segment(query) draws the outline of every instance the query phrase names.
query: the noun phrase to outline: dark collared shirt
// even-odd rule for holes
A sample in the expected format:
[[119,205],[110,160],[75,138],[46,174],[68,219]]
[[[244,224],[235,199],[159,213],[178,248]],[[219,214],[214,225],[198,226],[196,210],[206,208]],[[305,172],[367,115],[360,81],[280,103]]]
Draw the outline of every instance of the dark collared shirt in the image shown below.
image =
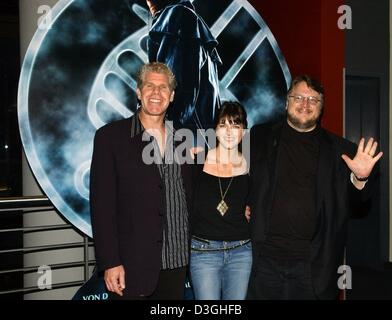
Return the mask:
[[[172,269],[182,267],[187,265],[189,260],[188,247],[189,230],[188,221],[188,214],[186,202],[185,190],[181,173],[181,167],[177,160],[177,155],[174,151],[174,145],[173,140],[175,132],[170,125],[166,125],[167,133],[165,156],[162,159],[156,140],[152,138],[154,145],[154,152],[155,160],[153,165],[157,165],[159,170],[165,192],[165,202],[166,210],[165,221],[163,231],[162,256],[162,269]],[[145,130],[139,118],[138,111],[131,119],[131,138],[139,134],[143,134]]]

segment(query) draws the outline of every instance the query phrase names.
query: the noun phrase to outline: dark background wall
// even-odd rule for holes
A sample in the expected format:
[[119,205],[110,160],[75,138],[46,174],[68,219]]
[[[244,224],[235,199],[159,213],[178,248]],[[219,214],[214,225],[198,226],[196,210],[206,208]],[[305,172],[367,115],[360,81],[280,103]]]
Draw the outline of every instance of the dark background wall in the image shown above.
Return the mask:
[[0,124],[1,128],[0,133],[0,196],[14,196],[21,195],[21,151],[17,120],[17,91],[20,67],[19,42],[19,11],[18,1],[14,0],[2,0],[0,3],[0,103]]
[[324,115],[323,125],[330,130],[341,135],[343,131],[343,78],[344,56],[344,31],[337,28],[337,22],[340,15],[337,11],[339,6],[343,4],[343,0],[312,0],[290,1],[285,0],[263,1],[252,0],[252,4],[262,16],[274,35],[286,60],[292,76],[307,73],[313,75],[323,83],[327,99],[326,104],[327,110]]
[[378,178],[368,215],[362,219],[350,221],[347,253],[347,260],[353,267],[353,278],[356,283],[349,295],[353,299],[371,298],[388,299],[392,298],[392,290],[389,285],[392,281],[392,268],[389,259],[389,221],[390,217],[389,208],[389,98],[390,31],[390,9],[388,0],[369,1],[365,0],[346,0],[346,4],[352,8],[353,16],[353,29],[346,32],[345,54],[346,78],[346,134],[349,139],[356,140],[359,136],[374,137],[380,142],[380,147],[384,153],[382,160],[374,170]]
[[[392,291],[388,286],[392,281],[392,271],[389,262],[389,113],[389,61],[390,57],[389,0],[310,0],[294,1],[277,0],[273,1],[251,1],[252,5],[259,11],[277,40],[293,76],[302,73],[309,73],[319,78],[325,86],[326,96],[326,109],[322,123],[326,128],[355,142],[362,136],[368,138],[372,136],[378,140],[384,156],[375,169],[375,174],[378,178],[367,216],[350,222],[346,263],[353,267],[353,288],[347,296],[352,299],[392,298]],[[344,4],[352,8],[352,30],[340,30],[337,25],[339,16],[338,7]]]
[[[20,67],[19,40],[19,8],[17,0],[1,0],[0,3],[0,197],[5,197],[18,196],[22,195],[22,185],[21,144],[18,131],[17,116],[17,91]],[[4,233],[0,232],[0,250],[8,250],[23,246],[23,236],[21,232]],[[9,290],[23,286],[23,275],[20,271],[13,273],[4,273],[0,274],[0,290]],[[18,252],[0,254],[0,270],[16,268],[23,266],[23,253]],[[0,212],[0,228],[3,229],[21,227],[23,222],[21,213],[15,212],[3,212]],[[22,294],[9,294],[8,298],[20,299]],[[4,295],[0,295],[0,300],[4,299]]]
[[[347,129],[357,124],[362,134],[368,136],[375,135],[379,137],[380,145],[384,155],[379,167],[381,189],[380,199],[381,203],[379,225],[379,246],[374,248],[379,254],[380,260],[384,261],[388,260],[388,249],[389,236],[388,232],[389,222],[388,186],[389,140],[389,47],[390,43],[389,26],[389,1],[385,0],[374,1],[362,0],[349,0],[345,2],[353,8],[353,29],[346,32],[346,52],[345,57],[346,73],[349,79],[355,79],[362,82],[356,93],[357,102],[353,112],[360,111],[359,117],[355,119],[347,113]],[[375,90],[376,97],[367,102],[367,92]]]

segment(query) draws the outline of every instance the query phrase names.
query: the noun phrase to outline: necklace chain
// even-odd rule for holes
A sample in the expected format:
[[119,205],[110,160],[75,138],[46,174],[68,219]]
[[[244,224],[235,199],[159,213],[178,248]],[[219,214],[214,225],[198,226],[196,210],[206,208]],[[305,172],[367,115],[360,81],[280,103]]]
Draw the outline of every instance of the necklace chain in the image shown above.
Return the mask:
[[221,180],[219,176],[218,177],[220,192],[220,194],[223,201],[229,189],[234,177],[231,177],[230,181],[223,195],[222,189]]
[[224,193],[223,193],[222,189],[221,180],[219,174],[219,167],[218,158],[217,161],[217,169],[219,186],[221,198],[221,200],[218,204],[216,208],[221,215],[223,217],[229,208],[227,204],[224,200],[225,197],[230,187],[233,180],[234,176],[232,176],[228,185]]

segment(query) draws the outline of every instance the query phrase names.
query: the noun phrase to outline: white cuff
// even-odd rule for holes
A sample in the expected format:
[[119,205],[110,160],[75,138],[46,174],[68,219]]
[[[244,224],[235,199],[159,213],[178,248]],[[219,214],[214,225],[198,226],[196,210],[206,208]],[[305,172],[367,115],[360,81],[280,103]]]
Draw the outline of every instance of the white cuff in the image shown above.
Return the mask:
[[365,186],[368,180],[364,181],[358,181],[355,177],[354,173],[352,171],[350,175],[350,180],[352,184],[356,187],[354,181],[354,180],[358,183],[364,184],[362,185],[363,186],[358,189],[357,187],[358,190],[362,190]]

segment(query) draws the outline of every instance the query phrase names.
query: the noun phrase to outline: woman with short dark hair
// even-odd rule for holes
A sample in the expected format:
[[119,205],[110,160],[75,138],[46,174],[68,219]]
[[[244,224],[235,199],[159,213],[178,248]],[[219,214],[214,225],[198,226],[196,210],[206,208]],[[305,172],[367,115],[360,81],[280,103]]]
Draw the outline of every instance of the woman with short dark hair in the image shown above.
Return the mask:
[[190,274],[193,288],[196,299],[225,300],[240,300],[245,298],[247,289],[252,260],[252,254],[248,221],[244,213],[246,208],[246,201],[249,179],[247,162],[239,147],[247,127],[246,112],[242,105],[236,102],[224,102],[215,119],[215,129],[217,140],[217,148],[209,149],[204,165],[198,165],[196,177],[192,217],[192,228]]

